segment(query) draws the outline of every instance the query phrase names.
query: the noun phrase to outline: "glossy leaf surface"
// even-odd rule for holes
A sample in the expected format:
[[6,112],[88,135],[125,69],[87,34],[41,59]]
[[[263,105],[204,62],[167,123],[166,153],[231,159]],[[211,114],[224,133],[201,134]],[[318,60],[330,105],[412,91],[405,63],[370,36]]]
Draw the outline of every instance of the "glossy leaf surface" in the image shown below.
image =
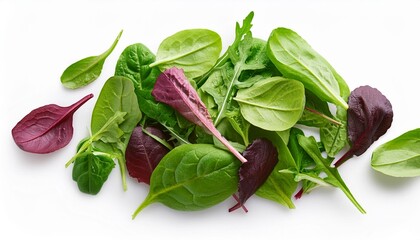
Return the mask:
[[243,156],[249,161],[243,164],[242,164],[239,170],[239,178],[238,197],[239,201],[236,205],[229,209],[229,211],[233,211],[239,208],[245,204],[245,203],[257,190],[267,179],[272,172],[278,161],[278,155],[277,150],[269,140],[265,139],[256,139],[247,147],[243,153]]
[[373,152],[371,160],[371,165],[373,169],[384,174],[395,177],[413,177],[420,176],[420,129],[415,129],[405,133],[390,141],[380,146]]
[[86,102],[93,97],[93,94],[89,94],[77,102],[67,107],[63,107],[53,104],[43,106],[32,111],[16,124],[12,131],[12,135],[15,142],[22,150],[34,153],[49,153],[62,148],[69,143],[73,136],[73,126],[72,124],[74,112]]
[[305,102],[304,87],[300,82],[279,77],[272,77],[260,81],[254,84],[252,87],[244,89],[240,89],[234,99],[239,103],[241,112],[244,118],[253,125],[267,130],[276,131],[283,131],[288,129],[295,125],[301,116],[303,111]]
[[160,161],[169,151],[169,149],[153,138],[149,134],[151,134],[162,139],[166,139],[167,138],[161,130],[155,127],[148,127],[145,129],[148,133],[143,132],[143,127],[140,126],[136,127],[131,135],[130,140],[127,146],[125,154],[127,169],[130,176],[137,179],[139,182],[143,182],[150,185],[150,177],[153,171],[156,167]]
[[63,85],[67,88],[74,89],[82,87],[87,85],[97,79],[101,73],[104,63],[106,59],[112,52],[116,46],[121,36],[123,31],[121,31],[113,43],[110,48],[100,55],[88,57],[78,61],[69,66],[63,73],[60,79]]
[[184,117],[191,122],[203,128],[214,136],[224,145],[242,162],[246,162],[246,159],[234,148],[230,144],[220,133],[213,124],[211,117],[206,107],[195,90],[188,81],[181,69],[172,68],[163,72],[158,78],[153,89],[152,94],[156,99],[156,100],[167,104],[179,112]]
[[375,141],[384,134],[385,134],[392,124],[393,116],[392,106],[389,100],[378,90],[369,86],[362,86],[352,91],[349,98],[348,121],[347,132],[348,130],[348,137],[351,144],[351,148],[335,163],[335,166],[339,166],[354,155],[358,156],[364,153],[371,145]]
[[78,156],[74,164],[72,175],[73,180],[77,182],[78,187],[81,192],[89,194],[96,195],[101,189],[103,185],[106,181],[111,172],[115,165],[113,160],[107,156],[103,155],[96,155],[87,152]]
[[155,202],[159,202],[171,208],[184,211],[197,210],[201,210],[216,205],[232,195],[237,190],[238,178],[238,169],[240,164],[233,155],[228,152],[206,144],[184,144],[173,149],[163,158],[151,176],[150,191],[148,195],[144,201],[134,213],[133,218],[143,209],[150,204]]

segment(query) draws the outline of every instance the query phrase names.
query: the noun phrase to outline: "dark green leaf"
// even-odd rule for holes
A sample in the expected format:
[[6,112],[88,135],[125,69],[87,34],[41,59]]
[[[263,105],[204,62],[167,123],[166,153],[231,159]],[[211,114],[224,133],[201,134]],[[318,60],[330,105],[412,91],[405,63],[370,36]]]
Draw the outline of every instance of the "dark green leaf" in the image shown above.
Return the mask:
[[73,180],[77,182],[78,187],[81,192],[96,195],[101,189],[115,165],[112,159],[106,156],[102,155],[95,155],[89,152],[85,152],[77,157],[74,164],[72,175]]
[[144,201],[134,213],[133,218],[143,209],[150,204],[156,202],[160,202],[171,208],[179,210],[201,210],[215,205],[223,201],[230,196],[236,191],[238,182],[238,169],[240,165],[235,156],[226,151],[218,149],[211,145],[201,144],[186,144],[177,147],[170,151],[161,161],[152,174],[150,185],[150,192]]

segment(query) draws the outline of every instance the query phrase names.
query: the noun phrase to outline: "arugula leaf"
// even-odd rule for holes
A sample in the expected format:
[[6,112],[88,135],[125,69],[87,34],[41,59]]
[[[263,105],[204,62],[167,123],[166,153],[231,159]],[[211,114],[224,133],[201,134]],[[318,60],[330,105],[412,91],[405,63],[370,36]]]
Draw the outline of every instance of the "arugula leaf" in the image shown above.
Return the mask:
[[335,119],[341,124],[330,123],[331,122],[320,128],[320,138],[325,148],[326,152],[329,157],[334,157],[343,149],[348,145],[347,130],[347,111],[341,107],[337,107],[337,111]]
[[323,172],[328,176],[322,179],[313,174],[304,179],[310,180],[314,178],[316,183],[326,183],[336,187],[340,188],[349,199],[356,207],[361,213],[366,213],[365,211],[357,201],[351,193],[339,174],[338,169],[330,167],[328,162],[322,156],[315,139],[313,136],[309,137],[306,137],[302,135],[298,135],[298,141],[300,145],[313,160],[316,164],[317,168]]

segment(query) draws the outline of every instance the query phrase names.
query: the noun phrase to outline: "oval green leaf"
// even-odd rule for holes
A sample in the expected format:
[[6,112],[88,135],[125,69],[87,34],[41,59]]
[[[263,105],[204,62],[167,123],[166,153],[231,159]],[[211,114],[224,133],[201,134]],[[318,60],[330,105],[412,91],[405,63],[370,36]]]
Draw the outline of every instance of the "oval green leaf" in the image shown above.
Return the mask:
[[172,67],[182,68],[186,76],[191,79],[201,76],[212,68],[218,60],[222,48],[222,44],[220,36],[216,32],[205,29],[189,29],[178,32],[162,41],[158,49],[156,57],[156,61],[149,66],[158,66],[162,72],[163,71]]
[[201,210],[217,204],[223,201],[230,196],[237,190],[238,182],[238,171],[240,163],[234,156],[228,152],[207,144],[184,144],[173,149],[163,158],[152,174],[150,184],[150,192],[144,201],[134,213],[133,218],[144,208],[150,204],[156,202],[160,202],[169,207],[178,210],[188,211],[195,210]]
[[411,177],[420,176],[420,128],[418,128],[407,132],[396,138],[380,146],[373,152],[371,160],[371,165],[373,169],[387,175],[395,177]]
[[100,191],[103,185],[107,179],[115,165],[112,159],[106,156],[102,155],[95,155],[89,152],[87,152],[80,155],[76,158],[72,173],[73,180],[77,182],[78,187],[81,192],[90,194],[95,195]]
[[253,125],[266,130],[275,131],[284,131],[294,126],[301,116],[305,105],[305,92],[303,84],[297,81],[283,78],[281,77],[272,77],[260,81],[254,84],[252,87],[238,90],[236,97],[234,98],[239,104],[243,117]]
[[309,90],[323,100],[330,102],[347,109],[348,106],[345,100],[349,94],[348,86],[341,77],[327,61],[318,53],[301,37],[295,32],[289,29],[283,28],[276,28],[271,34],[268,41],[267,54],[270,59],[282,74],[286,77],[301,81],[305,86]]
[[64,87],[72,89],[76,89],[87,85],[97,79],[101,73],[104,63],[106,59],[112,52],[116,46],[121,36],[123,31],[121,31],[113,43],[110,48],[100,55],[88,57],[78,61],[69,66],[63,73],[60,79]]

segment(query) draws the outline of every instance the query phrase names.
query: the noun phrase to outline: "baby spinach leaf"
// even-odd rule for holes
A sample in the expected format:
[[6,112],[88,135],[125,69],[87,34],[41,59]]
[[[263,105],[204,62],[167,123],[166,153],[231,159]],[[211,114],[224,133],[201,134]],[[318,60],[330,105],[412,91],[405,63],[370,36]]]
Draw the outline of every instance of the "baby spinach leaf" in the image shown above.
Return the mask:
[[375,141],[384,134],[388,130],[392,123],[393,117],[393,113],[392,106],[389,100],[378,90],[369,86],[362,86],[352,91],[349,98],[348,120],[348,124],[347,128],[349,140],[351,144],[351,148],[334,164],[338,167],[354,155],[359,156],[365,152],[371,145]]
[[278,154],[278,162],[271,173],[267,179],[257,190],[256,195],[269,200],[276,202],[289,208],[296,208],[291,198],[297,187],[297,182],[294,181],[294,177],[293,173],[281,172],[281,170],[288,169],[296,169],[296,165],[292,156],[289,150],[280,135],[276,132],[268,131],[253,127],[250,131],[251,139],[260,138],[264,138],[269,139],[272,144],[276,147]]
[[77,157],[74,164],[72,175],[73,180],[77,182],[78,187],[81,192],[89,194],[96,195],[101,189],[103,185],[106,181],[111,172],[115,165],[114,161],[110,157],[103,155],[96,155],[89,152],[85,152]]
[[106,59],[112,52],[116,46],[121,36],[123,31],[121,31],[113,43],[110,48],[100,55],[88,57],[74,63],[67,68],[63,73],[60,78],[63,85],[67,88],[74,89],[82,87],[87,85],[92,82],[98,78],[102,70],[104,63]]
[[167,129],[177,139],[182,143],[188,143],[188,136],[190,129],[182,127],[178,125],[178,117],[173,109],[164,103],[157,102],[151,94],[157,78],[161,72],[158,67],[150,67],[149,65],[155,61],[155,56],[144,44],[139,43],[128,46],[122,53],[116,65],[115,76],[124,76],[130,78],[133,82],[139,105],[143,114],[149,118],[155,120]]
[[390,141],[380,146],[373,152],[371,160],[371,165],[373,169],[384,174],[395,177],[411,177],[420,176],[420,129],[415,129],[405,133]]
[[243,206],[245,203],[257,190],[267,179],[272,172],[278,161],[278,155],[277,150],[269,140],[265,139],[256,139],[247,147],[243,153],[243,156],[249,161],[243,164],[242,164],[239,170],[239,174],[238,201],[236,205],[229,209],[229,212],[233,211]]
[[245,89],[240,89],[234,99],[239,103],[240,109],[243,117],[249,122],[255,126],[268,130],[275,131],[282,131],[291,128],[299,119],[301,117],[305,102],[304,87],[300,82],[293,80],[285,79],[281,77],[272,77],[255,83],[252,87]]
[[12,130],[12,135],[15,142],[22,150],[33,153],[49,153],[62,148],[68,144],[72,138],[73,134],[73,128],[72,124],[74,112],[86,102],[93,97],[93,94],[89,94],[77,102],[67,107],[63,107],[53,104],[46,105],[33,110],[17,123]]
[[341,95],[346,93],[348,88],[345,82],[325,59],[318,53],[302,38],[292,30],[284,28],[277,28],[272,31],[268,41],[267,53],[269,58],[283,75],[283,76],[301,81],[305,86],[309,90],[323,100],[330,102],[347,109],[348,105]]
[[150,184],[150,192],[144,201],[133,214],[133,218],[148,205],[155,202],[159,202],[171,208],[184,211],[189,210],[199,210],[211,207],[223,201],[230,196],[236,191],[238,182],[238,173],[239,163],[232,154],[208,144],[184,144],[175,148],[165,155],[152,174]]
[[205,29],[191,29],[178,32],[162,41],[158,49],[155,63],[150,64],[150,67],[158,66],[161,71],[174,67],[183,68],[186,76],[191,79],[202,75],[212,68],[218,59],[222,48],[222,44],[220,36],[215,32]]
[[[125,154],[127,169],[130,176],[137,179],[139,182],[143,182],[150,185],[150,177],[153,171],[156,167],[160,161],[169,151],[169,149],[151,136],[152,135],[162,139],[166,139],[167,138],[161,130],[155,127],[150,126],[144,129],[140,125],[134,129],[129,142],[126,149]],[[143,132],[146,131],[147,133]]]
[[134,84],[136,90],[152,90],[157,77],[162,72],[157,68],[152,68],[148,66],[155,61],[155,55],[144,45],[140,43],[136,43],[129,46],[124,49],[120,56],[116,65],[115,76],[123,76],[128,78],[132,80]]
[[306,152],[314,161],[318,169],[325,173],[327,177],[325,178],[316,177],[316,175],[308,175],[307,180],[315,179],[317,183],[322,183],[324,182],[336,187],[340,188],[349,199],[356,207],[361,213],[366,213],[365,211],[353,196],[348,188],[342,179],[337,169],[330,167],[326,159],[323,158],[319,149],[316,141],[314,137],[306,137],[302,135],[298,135],[298,141],[300,145]]
[[131,79],[119,76],[108,79],[103,87],[93,110],[91,124],[91,131],[92,135],[88,140],[84,139],[76,155],[65,165],[68,166],[81,154],[85,152],[92,152],[95,154],[107,154],[109,157],[117,159],[119,164],[124,191],[126,188],[125,165],[125,159],[124,154],[130,137],[133,130],[141,118],[141,114],[134,91],[134,87]]
[[181,69],[172,68],[163,72],[158,78],[153,89],[152,94],[156,100],[167,104],[175,109],[184,117],[191,122],[203,128],[214,136],[224,145],[242,162],[246,162],[246,159],[233,147],[230,144],[220,133],[213,124],[209,112],[199,97],[198,94],[191,85]]

